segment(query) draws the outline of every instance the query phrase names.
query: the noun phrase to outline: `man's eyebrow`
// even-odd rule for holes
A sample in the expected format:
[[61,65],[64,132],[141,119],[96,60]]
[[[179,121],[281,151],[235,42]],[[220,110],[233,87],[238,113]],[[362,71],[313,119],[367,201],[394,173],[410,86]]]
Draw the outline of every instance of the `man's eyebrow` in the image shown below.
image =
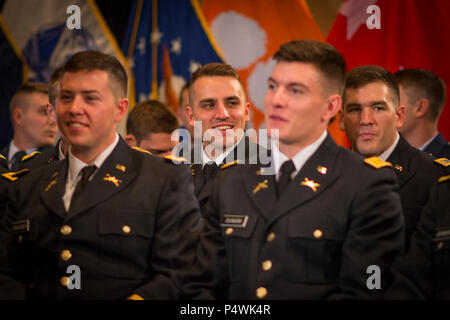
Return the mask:
[[361,104],[359,103],[354,102],[350,102],[350,103],[345,104],[345,108],[354,107],[361,107]]
[[377,105],[383,105],[387,106],[387,105],[386,101],[380,100],[381,101],[376,101],[370,102],[371,107],[372,106]]
[[201,100],[200,99],[200,103],[204,103],[217,102],[217,99],[211,98],[206,98]]
[[[285,86],[290,87],[301,87],[305,89],[309,89],[309,87],[305,84],[301,82],[290,82]],[[268,78],[268,82],[272,82],[277,83],[279,82],[274,79],[275,78],[270,77]]]
[[237,96],[236,95],[232,96],[226,97],[224,99],[225,101],[234,100],[239,100],[241,99]]

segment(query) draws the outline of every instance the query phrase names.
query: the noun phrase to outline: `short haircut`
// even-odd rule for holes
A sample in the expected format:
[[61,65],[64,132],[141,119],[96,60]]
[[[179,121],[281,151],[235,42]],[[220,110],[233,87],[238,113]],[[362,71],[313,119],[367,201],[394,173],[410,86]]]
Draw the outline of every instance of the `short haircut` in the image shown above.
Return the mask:
[[211,77],[220,76],[231,77],[239,81],[243,90],[243,94],[245,95],[244,87],[240,77],[237,71],[229,65],[224,63],[209,63],[204,65],[199,68],[193,73],[189,82],[190,83],[189,88],[189,100],[192,107],[192,97],[193,93],[192,92],[194,84],[199,78],[204,77]]
[[[191,81],[187,81],[182,87],[180,90],[179,95],[179,104],[181,104],[183,93],[185,90],[189,90],[190,82]],[[183,106],[179,105],[181,106],[179,107],[185,107]]]
[[12,98],[10,104],[10,114],[12,114],[12,111],[17,108],[21,108],[24,112],[27,105],[22,98],[25,96],[34,93],[39,93],[43,94],[48,95],[49,93],[48,85],[46,83],[36,82],[29,82],[21,85],[15,93]]
[[167,106],[160,102],[155,100],[148,100],[139,103],[129,112],[127,122],[127,133],[134,135],[139,144],[149,133],[168,133],[170,134],[179,127],[178,120],[174,114]]
[[109,79],[114,80],[118,86],[117,88],[119,92],[113,88],[111,88],[117,99],[118,98],[125,98],[127,94],[127,82],[128,80],[126,72],[120,61],[111,55],[96,51],[83,51],[75,54],[65,63],[63,73],[69,72],[90,71],[100,70],[108,73]]
[[400,85],[402,85],[407,91],[408,103],[415,104],[420,98],[426,98],[430,104],[429,115],[434,122],[438,120],[444,106],[446,98],[446,86],[442,79],[431,71],[422,69],[405,69],[396,72],[395,75]]
[[325,43],[312,40],[295,40],[281,45],[278,51],[273,55],[273,59],[279,62],[292,62],[309,63],[315,66],[318,70],[325,78],[327,83],[322,86],[328,91],[326,92],[337,93],[342,95],[344,87],[344,83],[346,68],[346,63],[344,58],[332,45]]
[[57,96],[58,96],[59,89],[59,85],[63,75],[63,72],[64,68],[62,67],[58,67],[52,74],[49,81],[48,86],[49,91],[48,89],[49,102],[54,106],[55,106]]
[[[367,65],[363,66],[356,67],[347,73],[346,78],[345,86],[345,90],[350,89],[358,89],[368,84],[379,82],[385,84],[389,88],[391,99],[396,109],[399,105],[399,91],[398,82],[395,76],[389,71],[379,66],[371,65]],[[345,102],[345,91],[344,93],[343,99]]]

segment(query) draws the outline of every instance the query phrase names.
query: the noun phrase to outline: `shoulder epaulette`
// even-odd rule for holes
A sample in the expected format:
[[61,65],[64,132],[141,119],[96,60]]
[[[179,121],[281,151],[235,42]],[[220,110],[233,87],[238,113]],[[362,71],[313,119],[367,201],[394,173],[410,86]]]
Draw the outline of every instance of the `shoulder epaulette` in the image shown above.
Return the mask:
[[446,158],[438,158],[440,159],[435,159],[434,162],[444,167],[446,167],[450,166],[450,160]]
[[20,170],[15,172],[10,172],[4,173],[3,172],[2,177],[10,181],[15,181],[22,177],[30,171],[30,170],[25,168],[25,169]]
[[0,155],[0,159],[2,159],[7,160],[6,156],[5,158],[1,153]]
[[450,175],[448,175],[446,176],[440,177],[438,181],[440,183],[447,181],[450,181]]
[[164,159],[168,160],[175,163],[182,163],[187,162],[187,159],[186,159],[182,157],[178,157],[170,155],[166,155],[165,157],[164,155]]
[[233,166],[237,164],[238,164],[239,160],[234,160],[233,162],[227,163],[220,166],[220,169],[225,169]]
[[392,167],[392,164],[389,162],[384,161],[377,157],[375,157],[365,158],[364,162],[375,168],[379,169],[383,167]]
[[146,150],[139,147],[132,147],[132,149],[142,152],[152,155],[152,154],[151,152]]
[[28,155],[23,156],[20,161],[23,162],[28,160],[41,153],[40,151],[34,151],[34,152]]

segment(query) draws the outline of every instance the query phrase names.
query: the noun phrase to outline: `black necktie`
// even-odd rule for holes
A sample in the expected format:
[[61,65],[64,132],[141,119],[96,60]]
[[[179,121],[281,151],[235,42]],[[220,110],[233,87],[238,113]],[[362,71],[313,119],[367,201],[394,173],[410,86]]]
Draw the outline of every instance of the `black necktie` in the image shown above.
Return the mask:
[[208,180],[213,174],[217,168],[217,166],[215,162],[210,162],[206,164],[205,163],[203,170],[204,182],[206,183]]
[[18,151],[14,154],[11,165],[11,171],[19,171],[21,168],[21,159],[28,154],[26,152],[21,150],[22,151]]
[[95,170],[96,168],[95,164],[90,166],[85,166],[81,171],[82,177],[81,175],[81,180],[78,182],[74,192],[71,199],[70,208],[73,205],[82,193],[85,188],[89,182],[89,179]]
[[281,172],[277,185],[278,193],[278,197],[280,197],[282,193],[286,188],[291,180],[291,175],[295,170],[295,166],[292,160],[288,160],[290,161],[285,161],[282,165],[280,170]]

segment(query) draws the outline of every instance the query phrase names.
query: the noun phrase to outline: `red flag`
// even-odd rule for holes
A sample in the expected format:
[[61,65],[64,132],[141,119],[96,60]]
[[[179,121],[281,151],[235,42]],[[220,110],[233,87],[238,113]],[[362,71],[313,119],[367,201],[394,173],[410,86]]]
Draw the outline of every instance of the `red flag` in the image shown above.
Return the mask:
[[[345,57],[348,70],[361,65],[379,65],[393,72],[406,68],[422,68],[432,71],[442,78],[447,87],[447,97],[450,97],[450,64],[448,63],[450,50],[450,0],[438,0],[432,1],[422,0],[349,0],[342,3],[338,16],[328,37],[327,41],[336,47]],[[450,103],[447,102],[441,115],[438,128],[447,140],[450,140]],[[380,29],[368,29],[373,25],[378,16],[380,23]]]

